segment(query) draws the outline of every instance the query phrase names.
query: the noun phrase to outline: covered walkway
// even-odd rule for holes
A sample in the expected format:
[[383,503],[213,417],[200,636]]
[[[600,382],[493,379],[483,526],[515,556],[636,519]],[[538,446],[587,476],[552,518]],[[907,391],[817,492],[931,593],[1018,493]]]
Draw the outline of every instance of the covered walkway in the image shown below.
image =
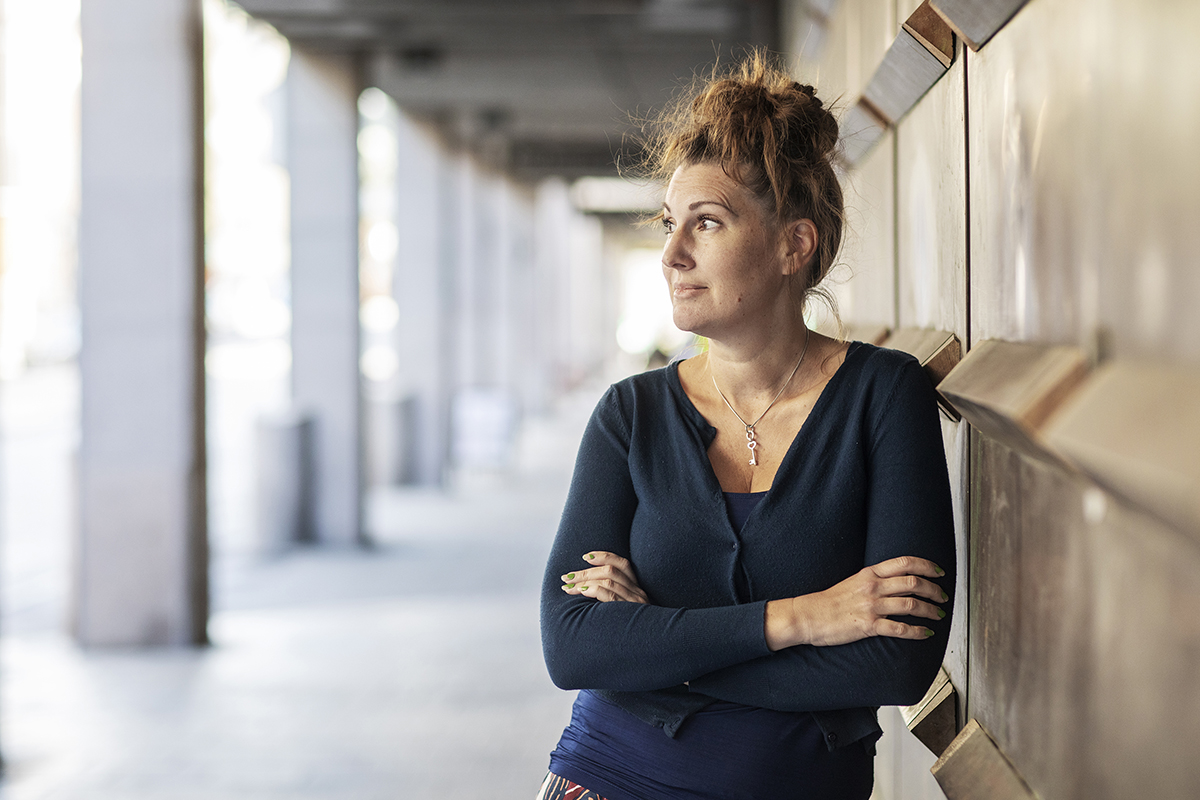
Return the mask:
[[67,798],[74,800],[219,800],[242,798],[322,800],[532,798],[545,769],[549,751],[566,721],[573,695],[552,687],[542,666],[537,623],[537,594],[544,558],[557,521],[579,433],[597,393],[586,388],[562,399],[552,415],[523,427],[514,468],[505,473],[458,474],[451,490],[377,489],[368,498],[367,525],[376,546],[370,549],[303,548],[269,560],[242,553],[213,564],[214,596],[220,600],[209,626],[212,646],[198,649],[77,649],[60,625],[68,497],[54,495],[53,471],[62,469],[73,433],[70,370],[36,371],[7,385],[3,403],[5,470],[23,469],[29,477],[10,482],[22,495],[8,498],[9,515],[21,515],[4,544],[5,636],[0,650],[4,711],[2,730],[8,778],[0,789],[4,800]]

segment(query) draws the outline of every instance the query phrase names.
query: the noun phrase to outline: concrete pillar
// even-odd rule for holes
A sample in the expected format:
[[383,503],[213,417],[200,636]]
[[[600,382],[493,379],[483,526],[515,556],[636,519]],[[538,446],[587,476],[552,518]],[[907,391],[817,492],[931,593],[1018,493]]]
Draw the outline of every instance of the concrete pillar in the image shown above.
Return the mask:
[[503,302],[506,280],[502,255],[503,242],[507,234],[503,190],[503,178],[479,166],[474,162],[471,202],[473,210],[473,226],[469,261],[465,264],[472,290],[468,316],[475,322],[471,344],[473,370],[470,383],[477,386],[499,388],[502,357],[506,323]]
[[505,355],[505,364],[501,379],[513,394],[524,416],[536,409],[538,399],[536,387],[538,381],[534,319],[545,312],[537,303],[534,267],[533,236],[533,192],[527,187],[509,182],[507,189],[509,232],[506,242],[506,307],[510,319],[507,341],[502,350]]
[[353,60],[344,56],[318,55],[293,47],[288,76],[288,161],[291,185],[291,226],[293,398],[298,410],[313,415],[315,422],[315,500],[316,534],[319,541],[345,544],[361,540],[362,486],[360,456],[360,420],[357,173],[358,79]]
[[516,420],[515,401],[501,385],[501,347],[505,337],[504,294],[506,283],[500,256],[506,231],[501,177],[491,172],[469,153],[463,152],[456,157],[456,181],[459,199],[456,303],[458,307],[458,386],[454,398],[452,416],[452,460],[457,467],[491,469],[509,464],[511,440]]
[[456,388],[472,387],[479,384],[483,371],[481,345],[487,327],[487,317],[480,315],[481,298],[484,293],[485,276],[480,275],[479,226],[484,223],[479,207],[480,181],[479,168],[467,152],[459,152],[453,156],[454,191],[458,213],[451,219],[457,241],[454,277],[459,333],[458,338]]
[[452,257],[453,201],[450,190],[447,157],[434,131],[401,111],[397,128],[398,152],[396,222],[400,234],[394,281],[394,296],[400,311],[395,341],[400,358],[400,384],[402,393],[415,397],[413,418],[414,479],[422,485],[437,485],[443,481],[449,449],[449,410],[452,396],[453,354],[451,323],[453,316],[453,273],[445,267]]
[[599,372],[614,346],[614,336],[605,337],[606,317],[611,311],[610,303],[606,302],[607,289],[615,284],[615,280],[606,280],[603,247],[602,226],[598,218],[580,213],[571,205],[568,210],[570,222],[569,248],[567,255],[569,314],[568,325],[570,349],[568,354],[567,377],[570,386],[574,386]]
[[549,178],[538,184],[535,199],[534,247],[534,276],[536,303],[539,311],[533,323],[537,363],[533,407],[539,411],[548,409],[553,399],[565,384],[570,362],[570,315],[571,299],[567,268],[570,248],[568,232],[571,221],[571,211],[567,185],[560,178]]
[[82,8],[81,27],[83,47],[80,260],[82,435],[80,454],[80,522],[73,597],[74,632],[85,646],[204,643],[208,608],[204,446],[201,29],[199,0],[89,0]]
[[529,321],[538,311],[533,293],[532,268],[531,194],[507,178],[500,187],[504,221],[498,246],[499,270],[501,277],[499,300],[504,322],[497,339],[498,366],[497,373],[499,384],[508,391],[523,413],[526,409],[526,388],[532,343]]

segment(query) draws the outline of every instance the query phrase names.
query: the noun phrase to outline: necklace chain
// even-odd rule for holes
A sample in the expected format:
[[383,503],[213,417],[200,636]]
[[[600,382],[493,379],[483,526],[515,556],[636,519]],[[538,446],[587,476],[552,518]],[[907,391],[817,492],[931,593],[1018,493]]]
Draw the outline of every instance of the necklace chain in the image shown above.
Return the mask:
[[792,371],[776,395],[760,415],[751,423],[747,423],[734,408],[720,389],[710,368],[710,374],[714,388],[729,409],[745,427],[747,442],[747,446],[750,451],[749,466],[757,466],[756,450],[758,445],[755,427],[774,405],[794,377],[805,357],[809,342],[809,332],[806,327],[805,342],[800,357]]

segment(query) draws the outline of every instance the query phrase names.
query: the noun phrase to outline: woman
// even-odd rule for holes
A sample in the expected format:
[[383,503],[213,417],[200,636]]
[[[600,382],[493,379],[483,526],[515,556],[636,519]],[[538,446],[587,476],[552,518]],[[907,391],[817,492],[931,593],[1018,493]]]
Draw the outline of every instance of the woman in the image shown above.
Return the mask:
[[661,217],[666,239],[662,261],[677,326],[708,338],[707,353],[615,384],[599,403],[584,434],[567,503],[549,561],[542,596],[542,642],[551,677],[559,687],[583,689],[552,760],[540,799],[667,800],[671,798],[867,798],[871,792],[877,706],[916,703],[932,682],[946,648],[953,584],[954,544],[950,497],[934,391],[915,359],[895,351],[835,340],[807,329],[801,310],[832,266],[841,238],[842,198],[831,162],[838,124],[813,93],[756,53],[732,75],[712,80],[670,117],[652,151],[668,183]]

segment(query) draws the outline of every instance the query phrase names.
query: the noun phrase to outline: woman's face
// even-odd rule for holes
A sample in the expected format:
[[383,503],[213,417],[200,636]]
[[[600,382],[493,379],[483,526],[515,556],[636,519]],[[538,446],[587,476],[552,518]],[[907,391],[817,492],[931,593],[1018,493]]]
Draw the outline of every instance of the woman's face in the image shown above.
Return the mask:
[[748,324],[769,324],[773,311],[792,303],[787,284],[793,258],[773,214],[746,187],[729,177],[719,165],[704,163],[678,167],[668,185],[663,210],[666,241],[662,257],[663,271],[671,293],[674,323],[679,329],[718,339]]

